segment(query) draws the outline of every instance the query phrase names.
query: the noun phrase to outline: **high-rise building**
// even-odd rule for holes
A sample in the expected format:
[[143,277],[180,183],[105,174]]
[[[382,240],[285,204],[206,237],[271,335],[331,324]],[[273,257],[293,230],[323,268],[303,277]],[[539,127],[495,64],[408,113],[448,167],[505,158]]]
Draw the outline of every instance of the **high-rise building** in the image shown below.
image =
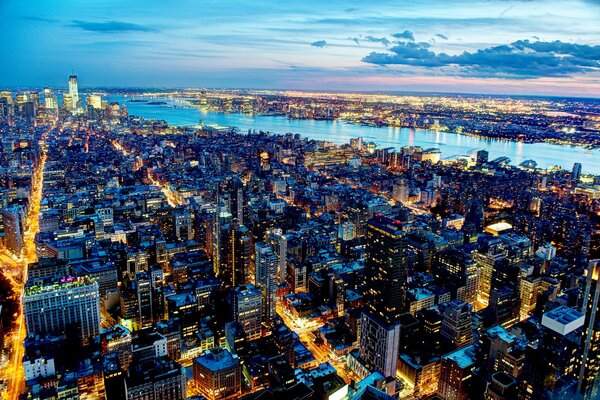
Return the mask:
[[232,283],[233,286],[241,285],[254,282],[254,272],[252,268],[252,236],[250,231],[243,225],[237,225],[233,230],[231,237],[231,254],[230,258],[232,263],[233,277],[234,279]]
[[51,88],[48,87],[43,90],[44,96],[44,104],[46,109],[55,111],[58,110],[58,102],[57,98],[55,94]]
[[600,317],[599,313],[600,289],[600,259],[590,261],[585,273],[585,282],[580,301],[581,307],[581,311],[586,314],[583,342],[583,352],[581,358],[581,363],[579,373],[578,392],[584,394],[589,394],[593,387],[593,383],[600,371]]
[[571,176],[574,181],[579,181],[581,176],[582,168],[582,164],[577,162],[578,163],[574,163]]
[[484,399],[489,400],[510,400],[516,398],[517,390],[517,382],[514,377],[503,371],[500,371],[493,374],[490,382],[488,382],[484,395]]
[[402,301],[408,276],[406,257],[406,239],[400,222],[378,214],[372,219],[368,221],[366,232],[365,279],[364,299],[365,305],[361,318],[361,329],[359,355],[369,370],[376,370],[384,374],[388,378],[395,378],[398,353],[400,330],[398,319],[402,312]]
[[225,205],[221,205],[216,209],[218,210],[214,217],[215,217],[213,229],[213,255],[212,259],[214,272],[224,283],[227,286],[233,286],[234,280],[230,254],[231,248],[232,222],[232,216]]
[[541,338],[536,346],[528,346],[526,350],[526,361],[521,376],[521,380],[519,398],[530,400],[543,398],[552,399],[576,398],[575,393],[578,371],[577,366],[580,362],[582,330],[585,322],[585,315],[578,310],[562,305],[544,313],[541,320]]
[[476,154],[476,159],[477,165],[481,166],[482,165],[487,163],[489,158],[489,154],[488,151],[484,150],[478,150]]
[[271,249],[269,245],[263,242],[255,243],[255,284],[260,290],[262,294],[263,322],[270,323],[276,314],[277,271],[278,265],[278,259],[276,255]]
[[463,301],[457,300],[448,303],[444,313],[440,332],[443,343],[450,348],[454,349],[458,349],[472,344],[473,339],[471,323],[471,305]]
[[367,223],[365,247],[365,287],[364,298],[367,311],[382,321],[388,323],[393,323],[402,313],[403,298],[408,275],[408,267],[406,259],[406,238],[400,222],[381,215],[377,215]]
[[20,206],[13,206],[2,209],[2,214],[5,236],[5,241],[6,249],[19,258],[22,254],[23,244],[24,226],[25,220],[23,208]]
[[246,285],[237,287],[233,289],[231,306],[234,321],[239,322],[247,336],[248,340],[253,340],[259,338],[261,334],[262,300],[262,293],[253,285]]
[[138,363],[131,364],[124,382],[125,400],[182,400],[186,398],[186,377],[185,368],[176,362],[166,357],[161,357]]
[[287,243],[288,239],[281,229],[272,229],[269,234],[269,241],[271,245],[273,251],[276,255],[278,259],[278,266],[277,271],[278,283],[282,284],[286,281],[287,263]]
[[80,106],[80,102],[78,88],[78,79],[76,75],[70,75],[69,78],[69,93],[71,100],[71,105],[72,109],[76,109]]
[[440,375],[439,383],[436,395],[445,400],[468,400],[472,393],[471,382],[473,378],[472,371],[476,364],[476,358],[474,346],[470,345],[443,356],[441,360]]
[[42,282],[37,282],[26,285],[23,298],[23,304],[27,331],[28,335],[59,335],[64,333],[67,326],[76,325],[80,328],[81,337],[84,341],[98,334],[100,327],[100,300],[98,283],[86,277],[65,277],[60,279],[50,278]]
[[95,95],[91,94],[87,96],[86,101],[86,106],[89,107],[93,108],[96,110],[101,110],[102,108],[102,97],[99,95]]
[[215,348],[214,350],[205,352],[202,356],[195,358],[193,362],[193,372],[194,382],[197,388],[204,397],[209,400],[215,400],[235,397],[241,393],[241,366],[238,358],[225,349]]

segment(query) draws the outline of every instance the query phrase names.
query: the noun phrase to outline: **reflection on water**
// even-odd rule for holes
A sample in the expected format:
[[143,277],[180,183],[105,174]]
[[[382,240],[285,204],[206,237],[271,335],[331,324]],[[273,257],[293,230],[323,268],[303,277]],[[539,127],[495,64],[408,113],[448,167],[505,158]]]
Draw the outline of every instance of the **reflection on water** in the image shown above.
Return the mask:
[[490,159],[507,155],[515,166],[527,159],[534,159],[542,169],[558,164],[569,170],[575,162],[581,162],[585,173],[600,174],[600,150],[587,151],[583,148],[540,143],[535,144],[487,139],[436,131],[408,128],[386,127],[379,128],[353,125],[342,122],[303,120],[291,120],[284,117],[217,113],[191,108],[174,108],[163,105],[150,105],[146,103],[128,102],[121,96],[108,96],[109,102],[116,101],[126,103],[130,114],[149,118],[162,119],[173,125],[197,125],[201,119],[207,125],[235,126],[244,134],[249,128],[277,133],[300,133],[304,137],[320,140],[325,140],[340,144],[347,143],[354,137],[362,137],[367,141],[376,142],[379,147],[393,147],[398,149],[404,146],[439,147],[444,158],[462,155],[482,148],[489,152]]

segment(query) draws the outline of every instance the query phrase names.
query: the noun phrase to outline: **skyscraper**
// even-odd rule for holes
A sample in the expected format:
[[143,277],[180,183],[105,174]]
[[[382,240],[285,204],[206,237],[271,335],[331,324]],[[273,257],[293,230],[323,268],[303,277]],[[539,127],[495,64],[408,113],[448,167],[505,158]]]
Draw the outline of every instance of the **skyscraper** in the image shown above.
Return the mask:
[[236,397],[241,393],[242,372],[240,363],[238,358],[225,349],[215,348],[214,350],[208,351],[201,356],[194,359],[193,366],[193,375],[196,386],[202,395],[209,400],[215,400]]
[[484,150],[478,150],[476,154],[476,161],[479,166],[484,164],[488,162],[489,155],[488,151]]
[[406,239],[400,222],[381,215],[377,215],[367,223],[366,236],[364,308],[361,317],[361,331],[359,355],[369,369],[379,371],[389,378],[395,377],[398,352],[400,329],[398,318],[402,311],[402,299],[408,277],[406,258]]
[[78,80],[76,75],[70,75],[69,78],[69,94],[71,98],[72,104],[72,108],[75,109],[79,107],[80,103],[78,88]]
[[458,349],[470,345],[473,340],[471,325],[471,304],[459,300],[455,300],[447,304],[442,321],[441,332],[442,341],[448,346],[453,349]]
[[26,285],[23,298],[23,304],[27,331],[28,335],[62,335],[68,325],[79,325],[82,340],[91,338],[99,333],[100,325],[100,303],[98,283],[86,277],[65,277],[60,279],[50,278],[42,282],[38,281]]
[[275,315],[277,283],[276,278],[278,263],[277,257],[268,244],[260,242],[255,244],[255,283],[262,293],[263,322],[271,322]]
[[48,87],[44,89],[44,104],[46,109],[56,111],[58,108],[58,103],[57,98],[55,94],[51,88]]
[[269,235],[269,239],[274,252],[278,258],[278,266],[277,270],[278,282],[280,284],[284,283],[286,279],[287,263],[287,237],[283,233],[281,229],[277,228],[272,230]]
[[574,181],[579,181],[581,176],[582,166],[582,164],[577,162],[578,163],[574,163],[572,170],[572,174],[571,176]]
[[586,314],[583,342],[583,351],[579,373],[578,392],[583,394],[589,392],[592,388],[594,381],[600,370],[600,318],[598,314],[600,295],[600,258],[589,262],[588,267],[585,273],[585,284],[580,301],[581,307],[581,311]]
[[2,215],[4,227],[6,248],[13,254],[18,257],[21,255],[23,247],[24,219],[23,210],[22,206],[13,206],[2,209]]
[[254,285],[246,285],[244,286],[237,287],[233,290],[232,297],[232,312],[234,321],[239,322],[242,326],[247,336],[248,340],[253,340],[259,338],[261,334],[262,294]]

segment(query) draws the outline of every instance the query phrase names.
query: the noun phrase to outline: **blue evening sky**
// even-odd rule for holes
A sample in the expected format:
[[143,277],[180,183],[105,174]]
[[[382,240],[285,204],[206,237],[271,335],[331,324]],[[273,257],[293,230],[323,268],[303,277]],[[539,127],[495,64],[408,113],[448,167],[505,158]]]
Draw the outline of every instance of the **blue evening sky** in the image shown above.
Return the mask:
[[445,0],[341,1],[335,0],[239,1],[143,0],[62,0],[54,1],[0,0],[0,55],[0,87],[36,85],[65,86],[68,74],[78,73],[81,86],[229,87],[334,90],[400,90],[600,96],[600,1],[584,0]]

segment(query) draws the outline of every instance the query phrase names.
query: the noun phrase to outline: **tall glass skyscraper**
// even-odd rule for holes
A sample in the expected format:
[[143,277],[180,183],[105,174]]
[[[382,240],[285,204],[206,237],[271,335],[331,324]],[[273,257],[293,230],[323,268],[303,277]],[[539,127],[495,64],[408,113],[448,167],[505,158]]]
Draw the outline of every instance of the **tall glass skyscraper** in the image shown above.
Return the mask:
[[69,95],[71,96],[73,109],[79,107],[80,102],[78,90],[78,79],[76,75],[70,75],[69,78]]

